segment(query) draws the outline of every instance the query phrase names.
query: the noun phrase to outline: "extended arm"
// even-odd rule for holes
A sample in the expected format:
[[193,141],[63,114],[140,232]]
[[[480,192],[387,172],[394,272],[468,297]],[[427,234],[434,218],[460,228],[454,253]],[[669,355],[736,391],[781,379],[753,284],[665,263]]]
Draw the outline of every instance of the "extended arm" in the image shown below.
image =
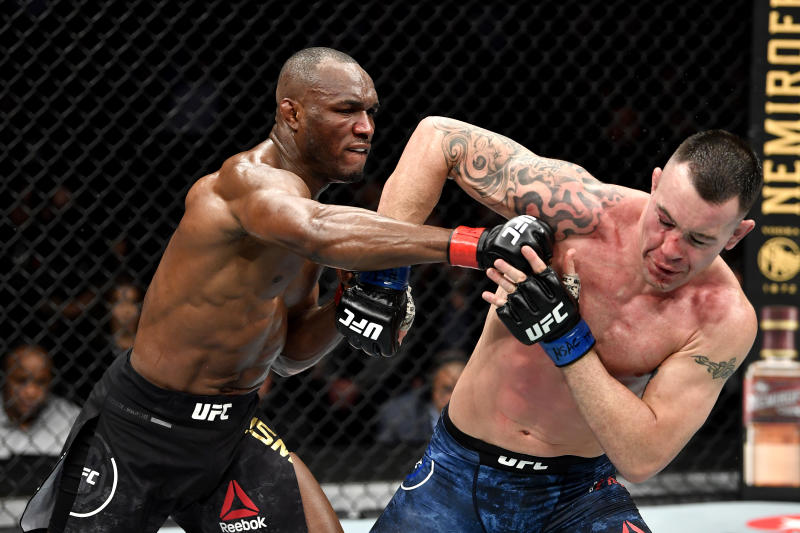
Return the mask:
[[237,211],[240,223],[247,233],[265,242],[279,245],[318,264],[350,270],[374,270],[404,265],[446,261],[448,244],[451,230],[430,226],[420,226],[387,218],[365,209],[319,203],[313,200],[273,190],[250,193]]

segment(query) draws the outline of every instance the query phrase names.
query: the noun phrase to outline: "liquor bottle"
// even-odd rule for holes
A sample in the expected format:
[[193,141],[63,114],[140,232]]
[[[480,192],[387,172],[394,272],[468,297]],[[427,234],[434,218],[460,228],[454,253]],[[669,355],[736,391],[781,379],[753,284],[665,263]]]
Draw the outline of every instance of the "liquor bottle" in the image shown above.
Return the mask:
[[762,346],[759,359],[748,366],[744,380],[744,408],[743,413],[746,437],[744,448],[744,484],[752,486],[775,487],[800,487],[800,363],[795,345],[795,333],[798,328],[798,307],[785,305],[764,306],[761,311],[760,324],[762,335]]

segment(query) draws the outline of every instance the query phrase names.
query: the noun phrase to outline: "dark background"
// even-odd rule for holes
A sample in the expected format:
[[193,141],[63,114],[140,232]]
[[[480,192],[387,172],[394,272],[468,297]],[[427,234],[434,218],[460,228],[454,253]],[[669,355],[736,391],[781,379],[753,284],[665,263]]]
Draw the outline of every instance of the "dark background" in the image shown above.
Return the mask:
[[[2,254],[0,276],[2,352],[22,342],[41,343],[53,352],[58,370],[55,392],[81,403],[117,351],[110,337],[109,296],[115,285],[127,281],[146,289],[165,244],[182,213],[184,194],[196,179],[219,168],[225,158],[265,140],[273,123],[275,81],[282,63],[296,50],[309,46],[331,46],[352,55],[372,75],[381,100],[373,149],[362,185],[330,187],[322,201],[376,208],[381,188],[418,120],[429,115],[447,115],[502,133],[540,154],[576,162],[603,181],[648,190],[653,167],[663,165],[682,139],[700,129],[722,128],[747,136],[752,3],[742,0],[631,2],[624,0],[565,0],[541,2],[273,2],[131,1],[71,2],[10,0],[1,4],[0,59],[2,113]],[[318,368],[289,379],[276,378],[264,407],[280,434],[323,481],[398,480],[415,461],[422,447],[380,447],[373,443],[375,411],[384,400],[421,383],[433,355],[444,348],[472,349],[487,309],[479,294],[488,285],[480,273],[434,265],[412,269],[418,319],[400,354],[391,360],[373,360],[342,346]],[[714,491],[713,475],[693,483],[690,472],[738,471],[741,392],[738,376],[728,382],[709,421],[667,471],[688,474],[660,500],[693,497],[699,484]],[[497,224],[497,217],[449,185],[430,223],[447,226]],[[719,485],[714,498],[735,497],[729,486]],[[741,259],[735,252],[726,258],[739,270]],[[324,294],[329,295],[335,279],[327,274]]]

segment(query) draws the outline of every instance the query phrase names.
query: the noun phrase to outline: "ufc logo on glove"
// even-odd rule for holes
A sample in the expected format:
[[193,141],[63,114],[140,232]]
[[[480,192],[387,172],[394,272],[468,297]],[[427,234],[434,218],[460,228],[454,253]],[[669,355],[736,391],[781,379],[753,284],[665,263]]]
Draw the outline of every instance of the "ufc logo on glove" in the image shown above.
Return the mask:
[[510,244],[516,245],[523,232],[526,230],[531,223],[538,223],[537,219],[529,215],[521,215],[509,221],[510,224],[506,224],[501,233],[501,237],[506,237],[511,234]]
[[496,311],[499,318],[512,334],[523,344],[530,345],[538,342],[544,351],[558,367],[565,366],[584,356],[595,344],[595,340],[587,324],[580,316],[577,302],[568,289],[563,286],[559,278],[551,268],[547,267],[541,272],[528,276],[525,281],[517,283],[516,290],[508,295],[505,305],[498,307]]
[[536,323],[526,329],[525,332],[532,343],[536,342],[546,334],[550,332],[552,323],[558,324],[562,323],[570,314],[561,311],[564,309],[564,302],[560,302],[560,303]]
[[383,326],[369,321],[365,318],[358,321],[354,321],[355,315],[352,311],[344,307],[342,310],[346,316],[343,318],[339,318],[339,322],[349,329],[366,337],[372,340],[377,340],[383,329]]

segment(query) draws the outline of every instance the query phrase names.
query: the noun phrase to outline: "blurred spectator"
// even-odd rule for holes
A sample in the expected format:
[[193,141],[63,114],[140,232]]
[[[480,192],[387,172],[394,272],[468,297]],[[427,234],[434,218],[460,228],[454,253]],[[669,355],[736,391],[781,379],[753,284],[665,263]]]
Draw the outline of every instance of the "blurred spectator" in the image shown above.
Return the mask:
[[442,410],[447,403],[458,379],[466,364],[466,357],[461,350],[445,350],[435,355],[426,386],[418,387],[389,400],[379,409],[377,442],[385,443],[421,443],[429,440]]
[[[77,406],[66,400],[50,394],[50,387],[53,379],[51,358],[43,348],[37,345],[20,345],[4,356],[2,363],[2,376],[3,408],[0,412],[0,480],[1,493],[29,494],[52,466],[79,411]],[[43,456],[51,459],[42,461]]]
[[142,292],[137,286],[129,282],[120,282],[112,288],[109,297],[110,325],[112,346],[115,356],[132,348],[141,312]]

